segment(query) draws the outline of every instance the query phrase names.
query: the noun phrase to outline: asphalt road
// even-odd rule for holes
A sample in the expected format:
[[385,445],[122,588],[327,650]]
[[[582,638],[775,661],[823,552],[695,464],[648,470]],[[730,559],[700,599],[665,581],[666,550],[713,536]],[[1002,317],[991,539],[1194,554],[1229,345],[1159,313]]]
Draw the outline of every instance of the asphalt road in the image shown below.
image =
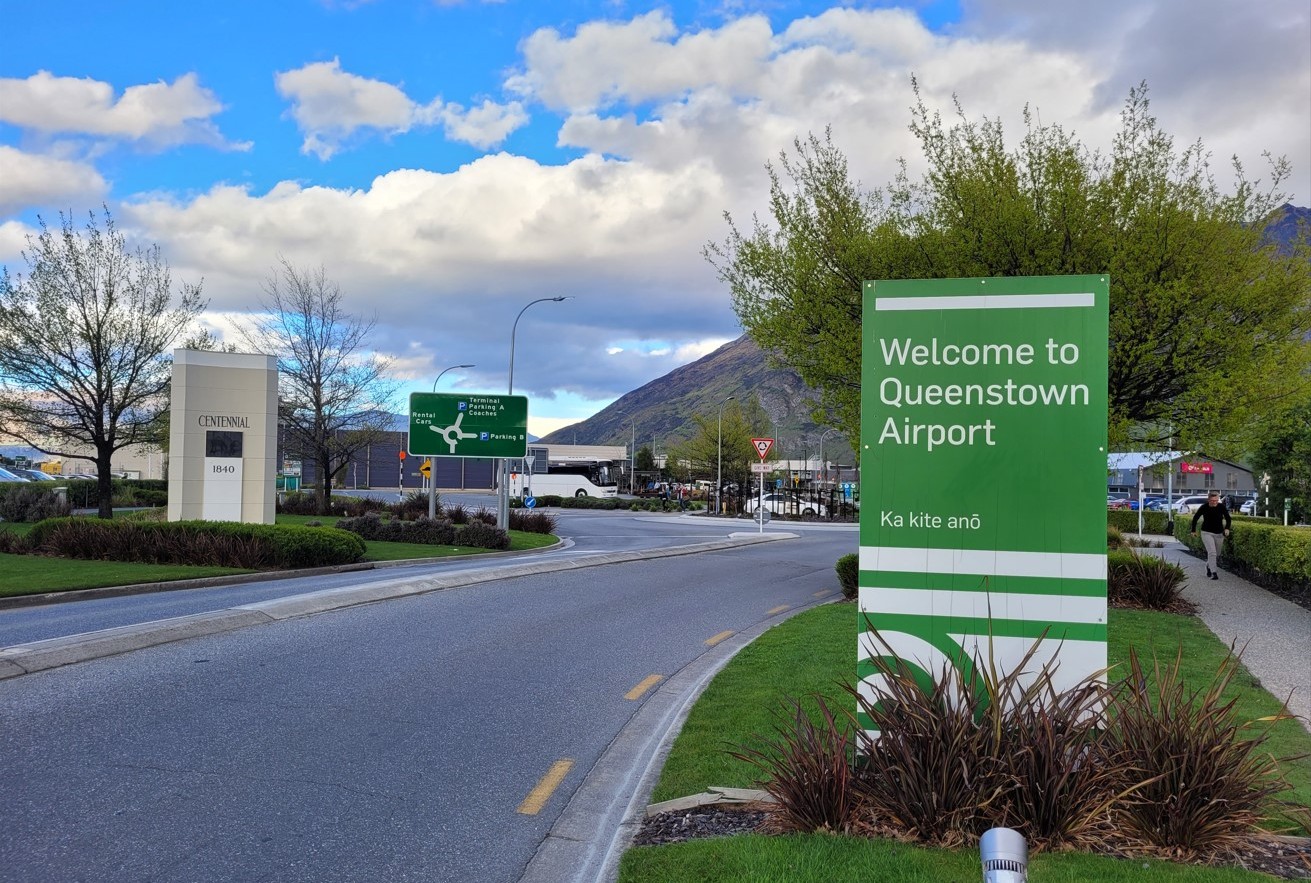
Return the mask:
[[755,530],[753,523],[745,519],[715,520],[665,515],[576,510],[551,510],[559,516],[558,535],[567,541],[568,548],[556,551],[473,559],[451,559],[429,564],[412,564],[367,571],[253,582],[240,585],[189,589],[140,596],[114,597],[29,608],[0,610],[0,647],[152,621],[328,589],[392,580],[404,575],[465,572],[533,560],[543,554],[562,557],[583,557],[608,551],[629,551],[685,544],[728,536],[730,532]]
[[[517,881],[561,810],[651,692],[639,686],[712,660],[729,637],[834,595],[834,560],[857,545],[853,530],[800,530],[800,538],[724,551],[593,567],[491,582],[232,631],[0,681],[1,780],[0,867],[4,881]],[[585,516],[569,525],[599,545],[654,529],[628,516]],[[533,814],[526,800],[552,768],[561,774]],[[701,530],[669,519],[666,536]],[[139,603],[155,595],[114,600]]]

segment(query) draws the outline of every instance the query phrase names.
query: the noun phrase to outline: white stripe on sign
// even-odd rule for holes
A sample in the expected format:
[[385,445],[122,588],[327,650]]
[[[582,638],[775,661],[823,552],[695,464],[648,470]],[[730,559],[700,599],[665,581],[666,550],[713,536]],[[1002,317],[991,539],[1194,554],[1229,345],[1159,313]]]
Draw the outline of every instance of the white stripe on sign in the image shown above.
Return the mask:
[[937,296],[923,297],[875,297],[875,311],[914,311],[1004,309],[1094,307],[1094,293],[1069,293],[1065,294]]
[[860,589],[860,609],[862,613],[965,617],[980,619],[1038,621],[1057,623],[1106,623],[1106,599],[1101,597],[1026,594],[1001,592],[992,593],[930,589],[925,590],[866,587]]
[[985,575],[1054,578],[1105,579],[1107,575],[1107,558],[1104,554],[1027,552],[1013,551],[939,549],[861,546],[859,564],[862,571]]

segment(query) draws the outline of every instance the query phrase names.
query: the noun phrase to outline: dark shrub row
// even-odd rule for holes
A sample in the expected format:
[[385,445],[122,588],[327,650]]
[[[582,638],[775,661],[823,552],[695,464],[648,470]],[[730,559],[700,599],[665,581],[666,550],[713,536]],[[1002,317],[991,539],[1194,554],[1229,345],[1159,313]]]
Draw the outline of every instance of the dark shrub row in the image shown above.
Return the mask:
[[509,533],[476,519],[458,528],[446,519],[430,520],[425,517],[414,521],[404,521],[396,518],[383,519],[374,513],[355,518],[343,519],[336,524],[338,528],[355,534],[365,540],[494,549],[509,549],[510,542]]
[[558,516],[536,509],[511,509],[509,513],[508,522],[510,529],[541,534],[553,534],[558,527]]
[[69,515],[71,505],[51,488],[49,481],[40,483],[0,483],[0,520],[15,522],[36,522],[44,519]]
[[405,521],[395,518],[383,520],[375,512],[357,517],[343,519],[337,522],[336,527],[356,534],[368,541],[400,542],[435,545],[454,545],[456,530],[450,521],[442,519],[430,520],[425,517],[417,520]]
[[455,545],[476,548],[483,548],[491,550],[504,550],[510,548],[510,538],[508,532],[492,525],[481,521],[472,521],[456,532]]
[[[317,498],[314,494],[305,492],[283,494],[276,504],[276,511],[280,514],[307,515],[320,515],[350,517],[357,517],[370,512],[392,512],[405,504],[393,504],[371,498],[340,495],[329,497],[330,512],[319,512]],[[423,503],[422,514],[427,514],[426,496]]]
[[[613,510],[620,507],[621,501],[616,498],[569,497],[562,497],[558,506],[565,508],[596,509],[605,510]],[[626,508],[628,502],[622,501]]]
[[82,518],[59,518],[36,523],[26,539],[26,548],[35,553],[72,558],[170,564],[225,566],[256,569],[269,568],[297,568],[340,565],[360,561],[366,549],[362,539],[343,530],[282,525],[243,524],[231,522],[147,522]]

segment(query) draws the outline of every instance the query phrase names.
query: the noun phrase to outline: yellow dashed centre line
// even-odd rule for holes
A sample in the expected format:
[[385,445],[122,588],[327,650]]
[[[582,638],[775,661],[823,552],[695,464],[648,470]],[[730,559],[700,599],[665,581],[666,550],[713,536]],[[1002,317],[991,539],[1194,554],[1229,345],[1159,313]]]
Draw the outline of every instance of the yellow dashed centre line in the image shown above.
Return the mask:
[[780,613],[790,609],[790,605],[784,604],[773,608],[767,611],[767,615],[772,616]]
[[555,762],[518,807],[517,812],[526,815],[536,815],[541,811],[550,798],[554,791],[561,783],[572,767],[575,762],[570,759],[563,759]]
[[712,647],[732,636],[735,632],[728,630],[719,633],[706,640],[704,643],[708,646]]
[[630,700],[637,700],[642,696],[651,688],[663,679],[662,675],[652,674],[647,677],[625,694],[625,699]]

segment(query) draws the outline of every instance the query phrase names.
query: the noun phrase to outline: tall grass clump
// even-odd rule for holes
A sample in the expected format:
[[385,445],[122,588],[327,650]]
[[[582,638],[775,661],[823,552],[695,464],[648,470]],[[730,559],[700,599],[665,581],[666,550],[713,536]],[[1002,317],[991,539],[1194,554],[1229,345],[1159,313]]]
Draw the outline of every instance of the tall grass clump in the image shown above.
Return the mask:
[[729,753],[735,758],[752,764],[765,773],[764,788],[775,800],[778,808],[771,816],[772,827],[781,832],[811,832],[820,831],[848,833],[857,821],[861,806],[854,767],[854,730],[845,714],[834,713],[822,696],[814,695],[819,721],[814,720],[800,701],[791,700],[785,709],[774,711],[775,723],[771,737],[756,736],[759,746],[746,746]]
[[1187,577],[1181,567],[1152,554],[1141,554],[1132,549],[1108,553],[1108,601],[1118,606],[1169,611],[1179,606]]
[[986,829],[1001,826],[1020,831],[1033,849],[1090,848],[1190,859],[1234,856],[1264,837],[1271,820],[1304,822],[1308,810],[1278,799],[1291,786],[1279,775],[1280,764],[1301,758],[1273,758],[1265,748],[1267,733],[1253,733],[1236,717],[1235,700],[1224,700],[1240,660],[1231,653],[1208,684],[1189,691],[1181,678],[1182,648],[1171,666],[1155,662],[1150,672],[1132,650],[1125,678],[1107,682],[1107,671],[1093,672],[1073,685],[1058,687],[1056,655],[1039,665],[1040,636],[1007,672],[1000,671],[991,650],[944,660],[935,672],[898,657],[878,633],[872,631],[868,674],[858,687],[846,687],[855,709],[836,713],[818,697],[810,715],[794,700],[777,713],[773,735],[731,753],[766,774],[761,785],[777,800],[773,826],[786,831],[831,831],[902,838],[945,847],[972,845]]
[[1181,676],[1182,648],[1171,665],[1154,660],[1150,679],[1137,653],[1131,649],[1128,675],[1113,704],[1108,745],[1118,774],[1130,784],[1147,770],[1155,774],[1115,808],[1118,826],[1133,840],[1177,857],[1212,856],[1236,852],[1258,832],[1276,803],[1274,798],[1290,787],[1279,775],[1278,761],[1261,750],[1268,734],[1247,735],[1235,712],[1236,699],[1224,700],[1223,695],[1239,668],[1239,656],[1228,654],[1208,686],[1189,690]]

